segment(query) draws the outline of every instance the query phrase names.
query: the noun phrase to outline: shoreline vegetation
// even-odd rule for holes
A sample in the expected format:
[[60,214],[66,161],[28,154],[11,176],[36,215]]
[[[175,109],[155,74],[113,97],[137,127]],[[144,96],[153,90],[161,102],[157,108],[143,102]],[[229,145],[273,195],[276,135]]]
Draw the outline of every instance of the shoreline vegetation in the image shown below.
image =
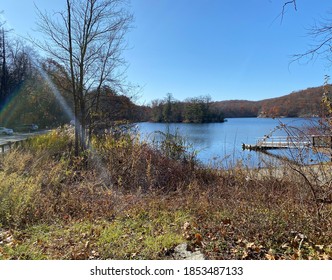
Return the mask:
[[[327,162],[313,168],[287,162],[277,169],[283,176],[274,176],[275,166],[254,172],[239,162],[230,168],[202,166],[181,137],[173,137],[166,133],[161,141],[149,143],[130,133],[130,124],[143,121],[199,123],[224,122],[227,117],[267,117],[332,116],[332,104],[330,98],[331,86],[326,75],[324,86],[291,93],[285,96],[257,101],[234,100],[215,102],[207,95],[176,101],[169,92],[163,100],[155,100],[146,106],[133,103],[143,88],[126,80],[128,64],[122,53],[127,49],[126,34],[132,27],[134,16],[126,1],[81,1],[68,1],[60,10],[52,12],[36,7],[36,24],[41,40],[30,38],[29,43],[12,32],[2,16],[0,20],[0,112],[1,127],[19,128],[23,125],[37,124],[40,129],[54,129],[49,133],[35,137],[0,155],[0,259],[173,259],[176,246],[185,244],[187,251],[201,251],[205,259],[332,259],[332,182]],[[331,134],[332,122],[329,118],[322,131]],[[309,51],[298,59],[313,53]],[[313,54],[327,43],[328,39]]]
[[183,102],[178,101],[173,98],[172,94],[167,94],[166,98],[162,100],[156,100],[152,101],[150,116],[150,120],[153,122],[162,123],[209,123],[224,122],[225,120],[223,112],[219,109],[211,107],[211,98],[208,96],[204,96],[192,98],[187,99]]
[[331,85],[328,84],[323,86],[307,88],[307,89],[296,91],[280,97],[261,100],[258,101],[238,100],[212,101],[210,96],[201,96],[187,99],[183,101],[179,101],[174,98],[172,94],[168,93],[165,98],[153,100],[150,106],[141,108],[144,112],[145,119],[152,122],[171,123],[197,123],[224,122],[226,118],[242,118],[246,117],[269,118],[302,117],[300,118],[317,117],[321,116],[324,110],[322,108],[322,96],[325,90],[331,90]]
[[100,135],[91,139],[91,148],[78,156],[74,156],[73,145],[73,128],[65,127],[31,139],[25,145],[2,155],[0,163],[0,259],[175,259],[174,250],[180,244],[185,244],[188,251],[200,250],[206,259],[290,259],[332,259],[332,217],[330,164],[326,163],[314,167],[292,165],[288,163],[277,168],[271,167],[263,170],[247,169],[239,163],[230,169],[202,167],[196,160],[194,154],[189,154],[181,141],[171,141],[167,138],[157,146],[146,143],[128,133]]
[[[133,102],[131,98],[120,94],[109,88],[105,88],[103,94],[100,98],[100,106],[98,114],[92,114],[89,120],[89,126],[93,129],[99,129],[109,126],[109,122],[115,122],[119,120],[125,120],[129,122],[143,122],[180,123],[201,123],[224,122],[228,118],[258,117],[263,118],[300,117],[320,117],[324,112],[322,105],[322,96],[325,88],[321,86],[294,92],[285,96],[257,101],[239,100],[212,101],[209,95],[191,98],[183,101],[179,101],[174,98],[172,94],[167,94],[165,98],[161,99],[153,100],[150,105],[138,105]],[[61,107],[57,105],[56,99],[49,96],[49,92],[44,89],[48,85],[36,75],[35,80],[31,81],[28,88],[23,88],[20,94],[21,98],[14,103],[10,103],[0,116],[0,122],[3,126],[15,128],[14,130],[23,123],[37,123],[40,128],[52,128],[64,125],[71,121]],[[40,90],[36,91],[34,99],[28,99],[33,95],[29,95],[31,84],[37,84],[43,86]],[[67,94],[63,94],[64,98],[69,105],[73,111],[73,99]],[[43,105],[36,108],[35,100],[43,100]],[[331,91],[331,84],[326,86]],[[111,106],[112,111],[108,110]]]

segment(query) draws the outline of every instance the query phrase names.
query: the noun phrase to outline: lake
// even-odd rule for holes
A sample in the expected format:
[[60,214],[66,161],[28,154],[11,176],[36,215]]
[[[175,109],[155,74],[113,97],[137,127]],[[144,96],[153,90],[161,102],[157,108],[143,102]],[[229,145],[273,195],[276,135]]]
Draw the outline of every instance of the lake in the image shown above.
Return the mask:
[[[138,123],[138,129],[143,139],[150,141],[159,136],[154,131],[169,132],[173,134],[177,132],[189,142],[193,145],[194,149],[198,150],[198,158],[202,163],[214,166],[227,166],[231,167],[240,162],[246,166],[250,167],[259,166],[263,164],[279,163],[274,157],[270,157],[258,152],[252,151],[242,150],[242,144],[255,144],[257,140],[265,135],[273,134],[273,136],[283,136],[287,135],[286,130],[276,128],[283,124],[287,127],[294,127],[302,129],[307,126],[317,123],[318,119],[288,118],[277,119],[265,118],[229,118],[226,122],[222,123],[195,124],[179,123],[166,124],[164,123]],[[276,154],[285,153],[285,150],[275,150],[271,153]]]

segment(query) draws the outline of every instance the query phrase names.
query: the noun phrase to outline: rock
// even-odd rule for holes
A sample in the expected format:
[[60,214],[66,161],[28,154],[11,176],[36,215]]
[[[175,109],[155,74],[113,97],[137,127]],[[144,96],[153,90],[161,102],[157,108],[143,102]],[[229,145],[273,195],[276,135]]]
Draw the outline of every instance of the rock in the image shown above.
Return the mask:
[[198,250],[197,250],[193,252],[188,250],[187,247],[188,247],[186,243],[181,243],[183,244],[179,244],[176,248],[175,246],[173,255],[174,259],[183,260],[203,260],[205,259],[203,254]]

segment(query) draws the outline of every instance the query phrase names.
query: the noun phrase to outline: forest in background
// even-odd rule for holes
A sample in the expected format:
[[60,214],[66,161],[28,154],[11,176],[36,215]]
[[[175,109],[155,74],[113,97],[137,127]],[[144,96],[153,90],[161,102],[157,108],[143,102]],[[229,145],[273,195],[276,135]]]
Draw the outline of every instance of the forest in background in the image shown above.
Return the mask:
[[[226,118],[255,117],[265,117],[269,118],[280,117],[313,117],[322,116],[324,112],[322,104],[322,98],[324,91],[324,86],[313,87],[302,90],[296,91],[284,96],[257,101],[241,100],[213,101],[209,96],[204,96],[187,99],[181,102],[173,98],[172,94],[167,94],[165,98],[154,100],[149,107],[150,121],[157,122],[192,122],[196,123],[211,122],[222,122]],[[328,85],[329,91],[331,93],[331,85]]]
[[[308,88],[303,90],[295,91],[287,95],[276,98],[266,99],[258,101],[236,100],[223,101],[213,102],[211,106],[215,107],[222,111],[226,117],[230,118],[235,117],[304,117],[321,116],[324,112],[321,103],[324,90],[323,86]],[[329,87],[331,93],[331,84]]]
[[[104,128],[115,121],[138,122],[146,121],[159,122],[189,122],[194,123],[217,122],[223,122],[224,118],[243,117],[305,117],[320,116],[324,113],[321,104],[322,96],[324,91],[323,86],[296,91],[284,96],[258,101],[239,100],[217,101],[212,101],[209,95],[189,98],[183,101],[176,100],[172,94],[168,94],[162,99],[153,100],[150,104],[144,106],[135,104],[132,98],[113,88],[105,86],[98,92],[98,104],[94,98],[87,98],[87,105],[90,109],[87,119],[90,128]],[[21,125],[35,123],[41,128],[48,128],[61,126],[71,121],[71,116],[62,108],[54,94],[54,87],[65,101],[70,109],[74,111],[74,103],[72,95],[68,90],[70,82],[66,76],[61,66],[51,59],[41,58],[33,48],[22,41],[11,36],[9,32],[2,28],[0,34],[0,109],[2,113],[0,117],[0,125],[15,128]],[[95,92],[91,91],[88,95],[95,96]]]
[[[74,112],[74,102],[73,97],[70,91],[70,81],[61,65],[52,59],[40,57],[36,51],[25,42],[11,35],[11,32],[1,28],[0,35],[0,126],[10,127],[15,129],[23,125],[35,123],[41,128],[51,128],[60,126],[70,123],[73,117],[70,112],[66,112],[63,105],[59,100],[59,95],[62,102],[66,103],[69,111]],[[89,108],[89,113],[86,118],[90,128],[95,129],[99,127],[103,127],[108,123],[121,120],[121,121],[134,122],[148,120],[150,113],[148,107],[135,105],[131,97],[111,87],[104,86],[98,94],[98,104],[93,97],[97,95],[93,90],[87,93],[87,105]]]
[[189,98],[182,102],[179,101],[173,98],[172,94],[168,93],[164,99],[160,100],[154,100],[151,105],[150,120],[154,122],[177,123],[203,123],[220,122],[224,122],[224,116],[223,112],[220,108],[212,107],[211,104],[212,104],[210,96],[204,96]]

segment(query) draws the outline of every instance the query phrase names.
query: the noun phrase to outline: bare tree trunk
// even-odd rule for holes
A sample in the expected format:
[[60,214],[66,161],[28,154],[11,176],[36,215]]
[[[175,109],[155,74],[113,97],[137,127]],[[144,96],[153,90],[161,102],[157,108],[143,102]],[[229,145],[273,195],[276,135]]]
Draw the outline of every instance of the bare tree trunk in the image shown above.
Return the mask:
[[80,130],[79,113],[79,109],[78,105],[77,96],[74,100],[75,120],[74,119],[75,123],[75,156],[78,156],[79,154],[80,141],[79,143],[80,136]]
[[[81,149],[82,151],[86,150],[87,146],[86,139],[86,106],[85,102],[81,102],[80,106],[81,120]],[[83,98],[85,97],[83,96],[82,96]]]
[[5,103],[8,93],[8,77],[7,73],[8,69],[7,68],[6,55],[6,51],[5,32],[3,28],[2,27],[1,34],[2,39],[1,37],[2,53],[1,52],[2,61],[2,67],[1,86],[1,90],[0,88],[1,94],[0,92],[1,98],[1,106],[4,101]]
[[91,105],[91,94],[105,85],[109,87],[123,83],[117,74],[119,69],[125,62],[119,57],[123,48],[124,36],[132,19],[131,15],[127,13],[123,7],[125,0],[66,0],[67,5],[66,10],[55,14],[56,18],[51,16],[46,13],[39,12],[40,21],[39,22],[40,31],[47,35],[49,40],[42,43],[36,42],[39,47],[51,55],[67,72],[71,83],[71,91],[73,95],[75,112],[75,156],[87,148],[87,120],[91,113],[91,108],[96,107]]
[[71,16],[71,5],[70,0],[67,0],[67,18],[68,16],[67,27],[68,37],[69,53],[70,75],[71,79],[72,91],[74,99],[74,103],[75,127],[75,156],[78,156],[79,154],[80,141],[79,140],[80,131],[79,112],[78,101],[76,87],[74,70],[73,57],[72,37]]

